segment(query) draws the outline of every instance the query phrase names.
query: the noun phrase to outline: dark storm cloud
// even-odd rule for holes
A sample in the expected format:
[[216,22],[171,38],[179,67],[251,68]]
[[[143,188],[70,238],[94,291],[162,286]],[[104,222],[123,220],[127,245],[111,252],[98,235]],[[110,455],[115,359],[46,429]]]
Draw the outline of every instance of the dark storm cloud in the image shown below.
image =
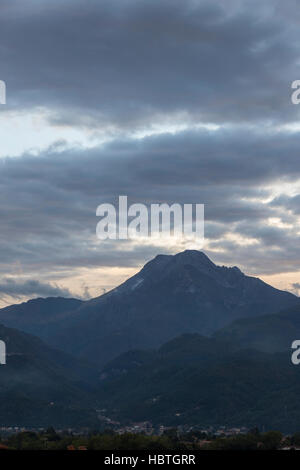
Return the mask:
[[[82,267],[117,266],[135,266],[154,256],[159,251],[166,252],[168,247],[131,246],[126,243],[110,241],[105,244],[96,239],[95,230],[98,219],[95,214],[97,205],[106,202],[117,204],[119,195],[128,195],[129,203],[140,202],[147,204],[158,202],[205,203],[206,237],[215,243],[216,247],[221,245],[233,258],[234,242],[223,238],[231,233],[256,239],[259,245],[253,253],[249,269],[253,266],[265,268],[261,255],[262,251],[274,253],[274,247],[286,254],[287,264],[278,268],[284,271],[290,269],[290,262],[294,265],[296,248],[300,251],[296,233],[275,227],[267,227],[266,220],[271,217],[286,217],[286,207],[281,208],[275,199],[269,203],[264,202],[270,195],[271,185],[300,178],[300,169],[297,165],[300,137],[296,134],[267,136],[257,133],[225,131],[221,132],[194,131],[148,137],[140,140],[129,139],[113,142],[94,149],[74,150],[55,152],[55,147],[39,156],[25,155],[19,158],[9,158],[1,160],[0,185],[0,207],[1,229],[0,243],[1,269],[3,273],[10,271],[16,262],[32,271],[49,272]],[[238,247],[234,253],[239,265],[248,266],[248,254]],[[269,269],[275,271],[275,263]]]
[[[240,244],[236,239],[229,240],[223,239],[220,244],[219,240],[213,241],[210,245],[211,249],[221,249],[220,253],[211,252],[214,259],[221,262],[240,265],[249,273],[256,274],[269,274],[289,272],[295,272],[299,270],[300,256],[300,248],[299,227],[293,219],[294,226],[288,229],[283,226],[268,225],[267,220],[249,220],[235,224],[233,229],[230,234],[244,237],[249,240],[253,241],[253,243]],[[282,220],[285,209],[277,214]],[[273,216],[270,212],[269,216]]]
[[57,297],[61,296],[64,297],[70,297],[71,295],[69,289],[62,289],[56,286],[53,286],[47,283],[43,283],[35,280],[31,280],[21,281],[18,279],[6,278],[2,278],[0,281],[0,295],[10,296],[14,298],[20,298],[24,296],[28,296],[33,297],[33,296],[50,297],[50,296]]
[[284,2],[284,18],[282,14],[283,8],[279,2],[244,2],[160,0],[146,1],[88,0],[35,1],[7,0],[3,3],[0,21],[0,54],[2,79],[6,80],[9,94],[8,105],[16,108],[45,107],[52,111],[52,122],[58,124],[93,126],[108,124],[127,129],[132,129],[148,123],[158,122],[162,116],[177,116],[177,121],[199,121],[224,123],[235,122],[255,122],[265,120],[280,122],[294,120],[299,113],[298,107],[290,105],[290,83],[299,77],[299,37],[298,18],[294,11],[294,2]]
[[[233,241],[222,241],[222,243],[215,243],[211,245],[211,250],[206,250],[206,252],[216,264],[236,265],[242,269],[246,274],[257,276],[279,274],[299,271],[299,240],[295,246],[280,246],[273,247],[266,244],[254,244],[251,246],[242,246]],[[291,239],[291,237],[287,237],[286,242]],[[298,241],[295,237],[292,241]]]

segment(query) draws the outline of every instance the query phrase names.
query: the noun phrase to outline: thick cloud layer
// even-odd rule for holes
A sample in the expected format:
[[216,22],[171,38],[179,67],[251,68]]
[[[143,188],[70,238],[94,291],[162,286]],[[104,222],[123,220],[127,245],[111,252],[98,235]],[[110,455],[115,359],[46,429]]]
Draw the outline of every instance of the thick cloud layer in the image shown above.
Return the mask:
[[[156,123],[162,120],[178,122],[253,123],[264,120],[281,123],[296,120],[300,111],[290,103],[290,85],[299,72],[299,34],[297,8],[294,2],[285,2],[284,7],[278,1],[246,2],[159,0],[121,0],[88,0],[37,1],[5,0],[3,5],[0,23],[0,45],[1,72],[7,82],[10,96],[9,103],[14,108],[46,107],[52,111],[51,119],[56,123],[74,125],[115,127],[130,130]],[[286,20],[282,19],[283,8]]]
[[[129,203],[140,202],[147,204],[155,202],[204,203],[206,207],[206,236],[208,240],[215,240],[216,245],[227,233],[256,240],[259,245],[253,247],[247,258],[236,256],[234,241],[222,241],[221,248],[227,247],[229,262],[231,257],[249,268],[253,266],[266,272],[278,270],[278,266],[267,266],[261,255],[261,250],[269,250],[272,257],[274,246],[285,260],[279,269],[284,271],[294,268],[295,252],[299,249],[297,221],[298,207],[294,197],[274,196],[274,187],[278,192],[283,182],[291,184],[299,179],[300,168],[297,164],[300,139],[297,133],[288,136],[274,135],[272,139],[259,133],[194,131],[168,135],[153,136],[139,140],[132,139],[114,142],[95,149],[60,152],[50,151],[37,157],[28,155],[21,158],[3,159],[0,178],[1,200],[6,202],[0,207],[2,224],[0,249],[3,269],[7,271],[11,262],[16,262],[20,259],[33,269],[37,262],[41,270],[51,267],[111,265],[110,259],[119,265],[136,264],[137,258],[120,243],[112,242],[108,252],[106,244],[96,239],[95,228],[98,220],[95,214],[97,205],[106,202],[117,204],[119,194],[129,195]],[[296,228],[287,230],[283,227],[265,225],[271,218],[278,218]],[[141,249],[139,262],[146,254]],[[116,251],[118,255],[115,259],[111,251]],[[289,263],[289,249],[292,257]]]
[[0,295],[12,297],[18,299],[24,296],[34,297],[38,296],[45,297],[51,297],[49,296],[57,297],[61,296],[65,297],[69,297],[71,296],[70,292],[66,289],[61,289],[58,287],[53,287],[52,285],[32,280],[22,281],[10,278],[3,278],[0,282]]
[[[299,211],[300,167],[299,107],[291,104],[291,82],[300,78],[299,61],[299,34],[300,13],[296,1],[238,1],[124,0],[120,1],[42,0],[3,0],[1,5],[0,34],[1,77],[7,84],[7,106],[0,109],[0,117],[10,122],[11,116],[47,116],[47,126],[60,138],[62,128],[66,135],[66,143],[55,141],[46,151],[28,152],[39,139],[40,121],[25,142],[22,155],[11,159],[4,145],[0,152],[9,156],[0,160],[0,292],[13,296],[52,295],[56,288],[74,292],[73,279],[77,279],[78,294],[87,295],[86,276],[103,270],[99,289],[114,283],[110,269],[135,269],[159,252],[174,251],[174,246],[156,245],[128,242],[100,242],[96,237],[96,207],[103,202],[116,203],[119,195],[128,195],[129,202],[205,203],[205,250],[216,262],[238,265],[247,272],[258,275],[293,273],[293,281],[283,287],[298,290],[300,216]],[[108,139],[103,145],[81,146],[68,142],[70,131],[75,129]],[[19,273],[40,283],[10,282]],[[13,127],[9,136],[19,137]],[[105,273],[112,278],[104,283]],[[57,281],[66,287],[57,287]]]

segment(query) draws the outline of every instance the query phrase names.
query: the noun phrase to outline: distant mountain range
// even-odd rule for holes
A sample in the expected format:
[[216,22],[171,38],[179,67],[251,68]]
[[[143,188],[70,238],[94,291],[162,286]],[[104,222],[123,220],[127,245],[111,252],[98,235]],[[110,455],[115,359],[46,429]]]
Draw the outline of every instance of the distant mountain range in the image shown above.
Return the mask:
[[299,396],[300,390],[300,376],[299,369],[291,364],[289,353],[268,354],[253,350],[241,350],[238,345],[214,338],[207,338],[194,334],[179,337],[165,344],[155,352],[133,351],[120,356],[103,368],[102,379],[103,383],[98,396],[109,415],[124,422],[150,420],[155,423],[164,423],[170,426],[176,426],[182,424],[199,425],[203,428],[211,426],[241,427],[246,426],[250,428],[258,426],[262,429],[278,429],[284,432],[294,432],[299,430],[300,414]]
[[0,309],[0,323],[1,323],[9,327],[16,328],[23,331],[37,336],[50,343],[52,343],[52,339],[60,328],[66,318],[79,308],[83,303],[81,300],[69,298],[53,297],[41,298],[33,299],[21,304],[13,305]]
[[97,424],[97,419],[95,411],[95,397],[92,392],[92,386],[97,378],[98,372],[85,362],[74,358],[62,352],[51,348],[37,338],[17,330],[0,325],[0,339],[6,342],[7,354],[7,364],[0,366],[0,426],[63,426],[67,427],[92,426]]
[[204,335],[209,335],[237,319],[251,318],[265,314],[269,314],[300,304],[298,298],[290,293],[277,290],[257,278],[246,276],[236,267],[231,268],[216,266],[204,253],[197,251],[185,251],[176,255],[159,255],[144,266],[142,270],[117,288],[102,296],[83,303],[73,299],[39,299],[0,310],[0,322],[39,336],[53,346],[77,356],[83,357],[101,367],[114,357],[131,349],[141,349],[156,348],[165,342],[184,333],[198,333]]
[[229,325],[218,331],[214,334],[215,338],[237,343],[244,348],[251,348],[266,352],[275,352],[288,351],[294,339],[300,339],[300,304],[294,307],[272,315],[266,315],[253,318],[239,319]]
[[154,422],[172,425],[188,423],[204,425],[261,426],[289,431],[300,430],[300,405],[298,401],[300,390],[300,369],[290,363],[291,341],[300,338],[300,299],[292,294],[275,289],[257,278],[246,276],[236,267],[231,268],[216,266],[203,252],[186,251],[173,256],[160,255],[145,265],[140,272],[112,291],[89,301],[59,298],[38,299],[0,309],[0,338],[7,343],[8,353],[7,365],[0,367],[0,423],[11,425],[51,425],[64,427],[84,425],[95,428],[99,425],[95,410],[106,408],[108,415],[123,422],[150,419]]

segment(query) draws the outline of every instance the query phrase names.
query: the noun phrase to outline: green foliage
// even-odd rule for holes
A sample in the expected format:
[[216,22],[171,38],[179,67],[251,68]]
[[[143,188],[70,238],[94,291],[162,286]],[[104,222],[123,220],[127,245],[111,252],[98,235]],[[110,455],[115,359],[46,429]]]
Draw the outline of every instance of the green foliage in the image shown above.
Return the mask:
[[281,442],[283,436],[282,435],[279,431],[270,431],[266,433],[261,437],[264,449],[269,450],[276,450],[279,446]]
[[[113,451],[122,450],[141,450],[164,451],[171,450],[178,451],[213,450],[272,450],[280,448],[282,441],[282,434],[277,431],[270,431],[264,434],[249,432],[248,434],[244,434],[228,437],[215,438],[211,436],[190,433],[178,437],[176,432],[172,429],[160,436],[147,436],[143,434],[135,434],[127,433],[120,435],[111,432],[99,434],[93,433],[88,436],[74,436],[70,434],[57,434],[53,428],[49,428],[47,431],[38,433],[30,432],[24,432],[2,439],[1,443],[12,449],[19,450],[76,450],[80,449],[95,450],[109,450]],[[297,439],[296,433],[292,439]],[[202,445],[204,439],[206,444]]]
[[165,435],[161,436],[146,436],[142,434],[133,434],[127,433],[120,435],[112,433],[106,434],[94,434],[86,436],[59,435],[52,429],[42,433],[24,432],[10,437],[3,441],[9,448],[20,450],[25,450],[29,449],[36,450],[61,450],[66,449],[70,446],[76,449],[83,447],[89,450],[154,450],[161,451],[174,449],[188,449],[183,443],[175,442],[169,437]]
[[296,432],[296,434],[295,432],[291,438],[291,444],[296,446],[300,446],[300,432]]
[[205,449],[212,450],[256,450],[258,447],[258,442],[257,437],[252,434],[245,435],[241,435],[227,438],[219,438],[213,441],[212,443],[205,446]]
[[283,436],[280,432],[276,431],[270,431],[263,434],[250,432],[247,434],[224,438],[219,438],[213,441],[209,444],[205,446],[205,449],[210,450],[276,450],[280,448]]

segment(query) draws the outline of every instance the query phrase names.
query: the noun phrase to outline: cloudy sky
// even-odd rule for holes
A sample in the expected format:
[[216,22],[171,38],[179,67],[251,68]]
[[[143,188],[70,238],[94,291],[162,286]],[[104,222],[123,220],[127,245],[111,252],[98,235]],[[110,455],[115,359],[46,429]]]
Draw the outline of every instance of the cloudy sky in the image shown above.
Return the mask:
[[300,10],[296,0],[252,0],[185,0],[2,0],[0,22],[0,78],[7,84],[7,105],[0,105],[0,221],[0,306],[37,296],[74,295],[85,298],[98,295],[125,280],[156,254],[180,251],[188,246],[171,243],[156,244],[127,241],[101,241],[96,238],[96,207],[102,203],[116,203],[119,195],[128,195],[130,203],[205,203],[205,252],[218,264],[237,265],[246,273],[260,277],[274,285],[300,294],[300,107],[291,103],[291,83],[300,77]]

